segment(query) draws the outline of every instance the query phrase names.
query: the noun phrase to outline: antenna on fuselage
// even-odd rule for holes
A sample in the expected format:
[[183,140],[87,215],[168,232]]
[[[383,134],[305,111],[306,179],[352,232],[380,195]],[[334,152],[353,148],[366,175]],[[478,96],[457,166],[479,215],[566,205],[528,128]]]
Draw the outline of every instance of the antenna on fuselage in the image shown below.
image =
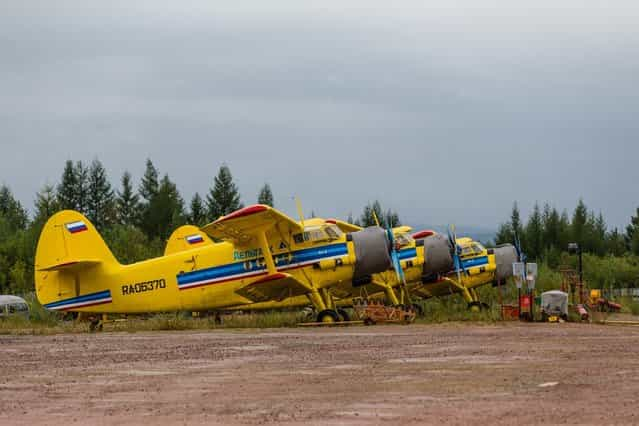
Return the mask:
[[296,196],[294,197],[296,204],[297,208],[299,217],[300,217],[300,222],[303,228],[305,227],[304,222],[304,218],[302,206],[300,199]]

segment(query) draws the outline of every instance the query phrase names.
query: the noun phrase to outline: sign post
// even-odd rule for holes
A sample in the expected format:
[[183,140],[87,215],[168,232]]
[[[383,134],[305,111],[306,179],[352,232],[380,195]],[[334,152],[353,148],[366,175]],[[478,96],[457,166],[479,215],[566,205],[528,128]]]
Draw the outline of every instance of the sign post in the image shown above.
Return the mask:
[[522,313],[521,292],[522,288],[525,278],[525,270],[526,266],[525,263],[519,262],[515,262],[517,263],[513,263],[513,275],[518,291],[518,306],[519,318],[522,319]]
[[538,265],[535,263],[528,263],[526,266],[526,280],[528,291],[529,292],[531,305],[530,310],[531,320],[534,320],[534,307],[535,291],[536,282],[538,274]]

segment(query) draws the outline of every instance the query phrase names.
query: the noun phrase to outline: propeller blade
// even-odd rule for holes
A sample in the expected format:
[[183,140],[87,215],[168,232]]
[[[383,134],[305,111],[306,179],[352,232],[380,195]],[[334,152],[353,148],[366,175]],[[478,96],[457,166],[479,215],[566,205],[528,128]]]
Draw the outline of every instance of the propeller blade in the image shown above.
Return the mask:
[[392,262],[393,268],[395,270],[397,277],[400,282],[404,282],[404,277],[403,270],[401,267],[401,263],[397,249],[396,249],[394,237],[392,229],[389,227],[387,231],[388,238],[391,246],[390,250],[390,254]]

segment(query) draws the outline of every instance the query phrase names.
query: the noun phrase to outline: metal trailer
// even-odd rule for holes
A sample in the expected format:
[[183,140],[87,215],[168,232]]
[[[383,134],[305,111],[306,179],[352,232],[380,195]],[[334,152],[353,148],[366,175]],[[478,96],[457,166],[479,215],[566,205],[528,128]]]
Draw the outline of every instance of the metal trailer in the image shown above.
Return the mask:
[[551,290],[553,291],[548,291],[541,294],[541,307],[542,319],[545,323],[549,318],[554,317],[562,318],[564,320],[568,320],[568,293],[558,290]]

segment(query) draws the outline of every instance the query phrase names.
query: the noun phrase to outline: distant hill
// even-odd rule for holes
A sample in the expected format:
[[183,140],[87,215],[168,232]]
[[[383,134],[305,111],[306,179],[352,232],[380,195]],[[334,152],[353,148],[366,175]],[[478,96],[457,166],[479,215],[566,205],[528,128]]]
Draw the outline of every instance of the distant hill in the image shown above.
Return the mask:
[[[496,230],[474,226],[457,225],[456,230],[458,237],[470,237],[483,243],[495,242],[494,241],[496,234]],[[418,225],[408,224],[416,231],[420,230],[431,229],[443,234],[447,233],[447,225]]]

